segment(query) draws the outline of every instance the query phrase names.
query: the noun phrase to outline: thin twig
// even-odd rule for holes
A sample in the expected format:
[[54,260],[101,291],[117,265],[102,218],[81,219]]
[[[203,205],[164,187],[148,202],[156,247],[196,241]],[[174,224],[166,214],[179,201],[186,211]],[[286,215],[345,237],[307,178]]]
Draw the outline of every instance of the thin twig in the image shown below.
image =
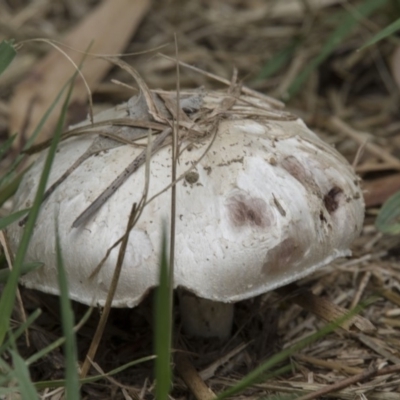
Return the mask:
[[332,116],[327,122],[327,126],[336,131],[340,131],[345,134],[358,143],[362,146],[365,145],[365,150],[383,160],[384,160],[392,165],[392,168],[400,169],[400,161],[399,159],[383,149],[383,148],[371,142],[365,143],[365,138],[356,130],[340,119],[336,116]]
[[201,378],[197,371],[188,358],[186,354],[179,352],[175,355],[175,360],[177,371],[197,400],[214,400],[217,396],[213,392],[205,383]]
[[136,214],[136,203],[134,203],[131,210],[128,221],[126,230],[119,250],[117,262],[114,271],[110,287],[107,295],[106,302],[90,346],[81,369],[81,378],[85,378],[91,365],[91,360],[94,360],[100,342],[107,322],[109,313],[111,309],[111,305],[116,291],[128,243],[132,224]]
[[[74,229],[85,223],[115,192],[146,160],[147,149],[144,149],[124,170],[85,210],[76,218],[72,225]],[[171,128],[167,128],[155,139],[152,148],[152,155],[159,149],[166,138],[171,132]]]
[[[231,85],[231,81],[214,74],[204,71],[198,68],[184,62],[175,60],[175,59],[167,56],[163,54],[158,54],[161,56],[171,61],[176,62],[185,67],[220,82],[225,84],[229,86]],[[281,109],[285,107],[284,103],[276,99],[266,95],[260,93],[245,86],[241,86],[241,90],[243,93],[263,100],[275,107]]]

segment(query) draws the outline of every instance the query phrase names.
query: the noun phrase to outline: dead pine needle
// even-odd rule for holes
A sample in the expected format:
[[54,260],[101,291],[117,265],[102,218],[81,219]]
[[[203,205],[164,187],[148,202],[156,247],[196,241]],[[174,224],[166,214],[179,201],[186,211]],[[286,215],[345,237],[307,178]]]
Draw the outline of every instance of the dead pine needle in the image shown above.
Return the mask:
[[121,244],[118,255],[117,262],[113,275],[110,287],[108,293],[105,305],[92,340],[84,362],[82,366],[80,375],[83,379],[87,374],[91,365],[91,360],[94,360],[95,356],[103,334],[108,318],[111,309],[111,305],[116,291],[123,263],[131,229],[136,213],[136,204],[134,203],[131,210],[127,225],[126,231]]

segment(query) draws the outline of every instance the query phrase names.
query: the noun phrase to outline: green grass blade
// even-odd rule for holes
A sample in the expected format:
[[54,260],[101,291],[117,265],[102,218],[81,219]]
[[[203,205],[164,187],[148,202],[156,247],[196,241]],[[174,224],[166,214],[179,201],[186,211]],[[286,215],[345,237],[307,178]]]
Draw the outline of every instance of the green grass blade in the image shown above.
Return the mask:
[[0,146],[0,160],[4,157],[5,153],[11,148],[12,144],[14,141],[17,135],[15,134],[11,136]]
[[379,32],[363,45],[359,50],[362,50],[376,43],[385,38],[390,36],[394,33],[400,29],[400,18],[399,18],[391,24]]
[[377,217],[375,224],[378,230],[385,234],[396,235],[400,234],[400,191],[392,196],[385,202],[380,211]]
[[6,70],[11,63],[14,58],[16,54],[15,48],[13,47],[12,42],[4,40],[0,44],[0,75]]
[[[4,388],[0,380],[0,396],[4,396],[0,398],[9,399],[18,399],[21,397],[17,395],[15,395],[17,391],[17,388],[9,387],[11,388]],[[14,395],[14,396],[11,395],[15,394]],[[7,397],[8,396],[10,397]]]
[[6,227],[24,217],[29,210],[30,209],[22,209],[24,210],[20,210],[12,214],[6,216],[2,218],[0,218],[0,230],[2,230],[6,228]]
[[[21,275],[23,275],[33,271],[45,265],[41,262],[30,262],[32,263],[27,263],[22,265],[21,270]],[[3,268],[1,269],[0,270],[0,283],[6,283],[11,273],[11,270],[7,268]]]
[[[12,196],[13,196],[17,189],[20,183],[25,172],[26,171],[23,171],[19,173],[12,179],[12,181],[5,184],[5,186],[1,185],[6,182],[8,179],[7,179],[2,180],[0,177],[0,188],[1,186],[0,195],[0,207]],[[8,176],[9,177],[13,174],[14,170],[10,169]]]
[[256,80],[262,80],[267,78],[282,70],[282,69],[289,61],[300,44],[301,44],[302,40],[298,38],[296,39],[285,48],[276,55],[272,57],[272,59],[267,62],[260,72]]
[[24,361],[14,350],[9,350],[12,357],[14,368],[13,372],[18,384],[22,399],[27,399],[32,400],[39,399],[38,395],[34,386],[30,378],[29,372],[27,367]]
[[[39,360],[52,351],[61,346],[65,343],[65,337],[61,337],[56,340],[44,348],[34,354],[27,359],[25,360],[27,365],[29,365]],[[80,326],[84,325],[89,318],[91,314],[93,308],[89,308],[88,310],[79,322],[78,326]]]
[[28,220],[26,224],[14,262],[14,267],[4,288],[0,301],[0,345],[2,344],[9,327],[9,323],[14,303],[18,281],[31,236],[33,232],[36,220],[38,216],[42,200],[53,161],[54,160],[57,147],[62,131],[69,101],[73,87],[71,83],[68,93],[64,102],[60,116],[57,123],[53,140],[48,152],[43,171],[37,189],[34,201],[30,211]]
[[155,329],[154,327],[155,336],[154,340],[155,346],[155,353],[157,356],[155,363],[155,371],[156,383],[155,398],[158,400],[168,400],[171,387],[171,381],[172,377],[171,368],[171,315],[170,276],[169,278],[170,270],[167,255],[167,235],[164,223],[163,230],[160,263],[160,275],[159,286],[156,290],[155,305]]
[[[12,371],[10,366],[1,356],[0,359],[0,388],[8,386],[10,386],[10,381],[12,378]],[[14,385],[16,384],[13,381]]]
[[[111,371],[105,374],[92,376],[84,378],[79,380],[79,385],[96,382],[103,379],[107,376],[112,376],[121,372],[129,368],[148,361],[154,360],[156,357],[153,355],[147,356],[130,362]],[[60,387],[64,387],[66,383],[65,380],[53,380],[49,381],[42,381],[33,383],[38,390],[43,390],[50,387],[55,388]]]
[[[12,337],[14,341],[20,337],[41,314],[41,310],[38,309],[29,316],[28,317],[25,322],[24,322],[12,333]],[[12,344],[12,340],[6,340],[0,348],[0,355],[4,353],[7,349],[9,349]]]
[[285,97],[285,101],[297,94],[298,92],[309,76],[320,64],[326,60],[329,56],[350,33],[354,27],[358,24],[361,19],[366,17],[379,8],[381,8],[388,0],[366,0],[352,12],[347,14],[340,22],[339,25],[330,36],[318,55],[310,61],[297,78],[288,89],[287,95]]
[[59,237],[58,230],[56,227],[56,254],[57,260],[58,282],[60,290],[60,303],[63,334],[65,338],[64,353],[66,360],[65,364],[66,388],[66,400],[76,400],[80,399],[79,379],[77,367],[78,363],[77,348],[76,339],[74,331],[74,316],[69,296],[67,277],[64,266],[61,247]]

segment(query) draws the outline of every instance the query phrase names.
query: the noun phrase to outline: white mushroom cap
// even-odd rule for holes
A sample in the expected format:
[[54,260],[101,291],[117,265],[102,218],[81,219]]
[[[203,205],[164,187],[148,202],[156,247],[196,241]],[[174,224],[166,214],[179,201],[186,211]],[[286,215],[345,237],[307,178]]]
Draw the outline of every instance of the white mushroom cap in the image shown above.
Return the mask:
[[[273,109],[267,102],[255,97],[241,96],[232,107],[221,108],[231,97],[225,93],[211,92],[206,95],[192,128],[204,135],[197,136],[191,131],[181,130],[186,137],[181,139],[178,175],[183,174],[202,158],[177,184],[177,211],[174,286],[184,288],[200,297],[215,301],[229,303],[252,297],[302,278],[339,257],[350,255],[349,246],[359,233],[363,224],[364,206],[358,180],[352,168],[340,154],[310,131],[300,119]],[[28,287],[55,294],[59,294],[55,256],[55,219],[57,219],[71,298],[86,304],[104,304],[116,264],[118,247],[114,249],[96,276],[88,279],[109,248],[124,234],[132,204],[140,201],[145,183],[145,166],[140,167],[93,216],[87,223],[77,228],[71,227],[74,221],[144,148],[130,145],[122,145],[91,157],[69,176],[43,204],[27,254],[27,261],[42,261],[45,266],[21,278],[21,282]],[[131,232],[120,279],[113,303],[117,307],[134,307],[158,281],[159,255],[161,239],[161,220],[169,218],[171,205],[170,194],[168,189],[146,205],[139,220]],[[49,180],[49,187],[89,147],[95,134],[68,139],[60,144]],[[148,199],[162,191],[171,181],[171,146],[167,145],[151,157]],[[15,197],[15,211],[31,206],[46,157],[45,151],[25,176]],[[23,228],[14,223],[7,231],[13,250],[17,247]],[[206,150],[213,138],[213,127],[218,129],[210,149]]]

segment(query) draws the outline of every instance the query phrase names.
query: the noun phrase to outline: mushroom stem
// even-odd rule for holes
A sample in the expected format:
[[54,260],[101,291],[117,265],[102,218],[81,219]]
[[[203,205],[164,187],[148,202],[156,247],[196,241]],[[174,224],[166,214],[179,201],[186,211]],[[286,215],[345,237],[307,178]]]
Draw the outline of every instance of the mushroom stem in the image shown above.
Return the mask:
[[234,310],[234,303],[228,303],[216,302],[211,300],[200,298],[189,292],[183,290],[179,290],[179,298],[180,310],[183,327],[186,333],[193,336],[202,337],[217,337],[221,339],[225,339],[229,337],[232,329]]

